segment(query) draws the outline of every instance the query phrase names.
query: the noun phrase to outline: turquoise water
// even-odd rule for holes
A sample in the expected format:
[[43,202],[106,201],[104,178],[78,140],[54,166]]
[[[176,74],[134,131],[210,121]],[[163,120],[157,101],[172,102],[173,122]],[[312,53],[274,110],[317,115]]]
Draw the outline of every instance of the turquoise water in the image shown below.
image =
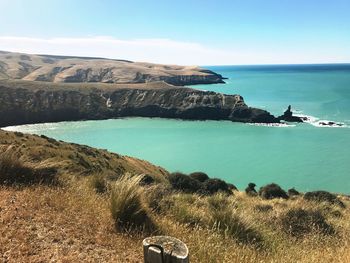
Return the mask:
[[[340,128],[318,127],[305,123],[287,127],[267,127],[221,121],[189,121],[141,118],[126,118],[113,120],[95,121],[67,122],[48,124],[27,125],[8,128],[14,130],[45,135],[67,141],[85,144],[141,158],[162,166],[171,171],[191,172],[200,170],[206,172],[212,177],[218,177],[235,184],[240,188],[244,188],[249,182],[255,182],[258,186],[275,181],[286,188],[294,187],[303,191],[321,189],[337,192],[350,193],[350,131],[348,127]],[[350,126],[350,65],[325,65],[323,66],[279,66],[209,67],[229,79],[226,84],[194,86],[199,89],[212,90],[229,94],[241,94],[249,105],[264,108],[278,115],[290,104],[301,113],[322,119],[343,122]]]

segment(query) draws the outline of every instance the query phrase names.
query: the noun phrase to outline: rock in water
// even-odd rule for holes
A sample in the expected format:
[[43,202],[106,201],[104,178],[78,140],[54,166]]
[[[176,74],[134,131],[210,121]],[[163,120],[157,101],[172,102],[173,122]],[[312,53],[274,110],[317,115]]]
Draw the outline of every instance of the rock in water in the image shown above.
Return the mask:
[[279,120],[283,120],[289,122],[303,122],[303,118],[297,116],[293,116],[293,113],[291,109],[291,105],[289,105],[287,109],[284,113],[284,114],[278,117]]

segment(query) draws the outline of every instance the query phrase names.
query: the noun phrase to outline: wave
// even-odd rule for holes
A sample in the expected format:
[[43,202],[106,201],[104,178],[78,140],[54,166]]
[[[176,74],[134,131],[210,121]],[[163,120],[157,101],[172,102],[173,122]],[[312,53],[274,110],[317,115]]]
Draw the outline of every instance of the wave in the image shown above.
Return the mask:
[[339,122],[328,120],[322,120],[314,116],[309,115],[301,114],[301,111],[294,111],[298,113],[292,115],[298,117],[302,118],[303,122],[306,123],[310,124],[316,127],[329,128],[345,128],[348,126],[343,122]]
[[297,126],[295,124],[279,123],[248,123],[249,125],[256,126],[272,127],[287,128],[293,127]]

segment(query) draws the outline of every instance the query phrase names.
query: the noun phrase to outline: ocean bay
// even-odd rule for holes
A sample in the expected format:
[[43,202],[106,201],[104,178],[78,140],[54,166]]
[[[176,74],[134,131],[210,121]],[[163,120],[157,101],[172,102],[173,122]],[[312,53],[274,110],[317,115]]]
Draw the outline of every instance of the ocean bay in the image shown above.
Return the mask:
[[303,191],[321,189],[337,192],[349,193],[350,185],[349,175],[350,169],[350,131],[348,127],[350,118],[350,70],[348,65],[304,66],[244,66],[208,67],[228,78],[227,84],[200,85],[193,88],[209,90],[230,94],[241,94],[249,106],[262,107],[276,115],[281,114],[289,104],[300,113],[321,119],[346,123],[344,128],[316,127],[307,123],[293,125],[286,127],[268,127],[222,121],[188,121],[152,118],[130,118],[96,121],[67,122],[16,126],[8,129],[44,135],[66,141],[84,144],[143,159],[164,167],[170,171],[181,171],[186,172],[203,171],[214,177],[225,179],[242,189],[250,182],[254,182],[259,186],[273,181],[287,188],[294,187]]

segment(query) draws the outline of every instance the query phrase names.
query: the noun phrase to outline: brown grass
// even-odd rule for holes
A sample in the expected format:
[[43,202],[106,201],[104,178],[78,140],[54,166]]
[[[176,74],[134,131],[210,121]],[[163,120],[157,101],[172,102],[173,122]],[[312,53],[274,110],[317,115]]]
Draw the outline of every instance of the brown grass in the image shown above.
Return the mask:
[[[4,132],[0,131],[0,140],[3,153],[11,143],[17,152],[21,152],[21,161],[16,164],[14,158],[10,158],[17,167],[28,166],[37,169],[45,167],[57,167],[61,185],[28,184],[17,188],[17,184],[0,185],[0,262],[142,262],[142,239],[149,234],[144,227],[145,220],[150,219],[160,230],[162,234],[174,236],[185,242],[189,246],[191,262],[287,262],[315,263],[332,262],[350,262],[350,197],[340,196],[340,200],[345,204],[345,208],[325,202],[309,202],[301,196],[296,196],[287,200],[281,199],[265,200],[259,197],[251,197],[242,192],[237,191],[231,196],[220,194],[205,196],[173,192],[159,169],[139,160],[131,162],[126,158],[90,148],[57,142],[49,147],[41,147],[48,143],[47,139],[27,135],[19,136],[12,133],[4,136]],[[301,238],[291,235],[285,229],[284,219],[292,211],[315,211],[303,221],[301,217],[292,213],[293,225],[314,223],[316,228],[308,228]],[[157,185],[143,186],[136,175],[148,172],[142,166],[154,172],[159,180]],[[76,154],[76,150],[87,163],[85,168],[78,163],[75,167],[68,156]],[[108,173],[117,167],[123,167],[124,171],[131,171],[133,176],[112,175]],[[320,223],[325,222],[334,229],[334,233],[319,231]],[[102,173],[92,172],[98,163],[102,169]],[[98,194],[101,183],[107,190]],[[136,227],[137,231],[124,231]],[[120,179],[113,183],[113,179]]]

